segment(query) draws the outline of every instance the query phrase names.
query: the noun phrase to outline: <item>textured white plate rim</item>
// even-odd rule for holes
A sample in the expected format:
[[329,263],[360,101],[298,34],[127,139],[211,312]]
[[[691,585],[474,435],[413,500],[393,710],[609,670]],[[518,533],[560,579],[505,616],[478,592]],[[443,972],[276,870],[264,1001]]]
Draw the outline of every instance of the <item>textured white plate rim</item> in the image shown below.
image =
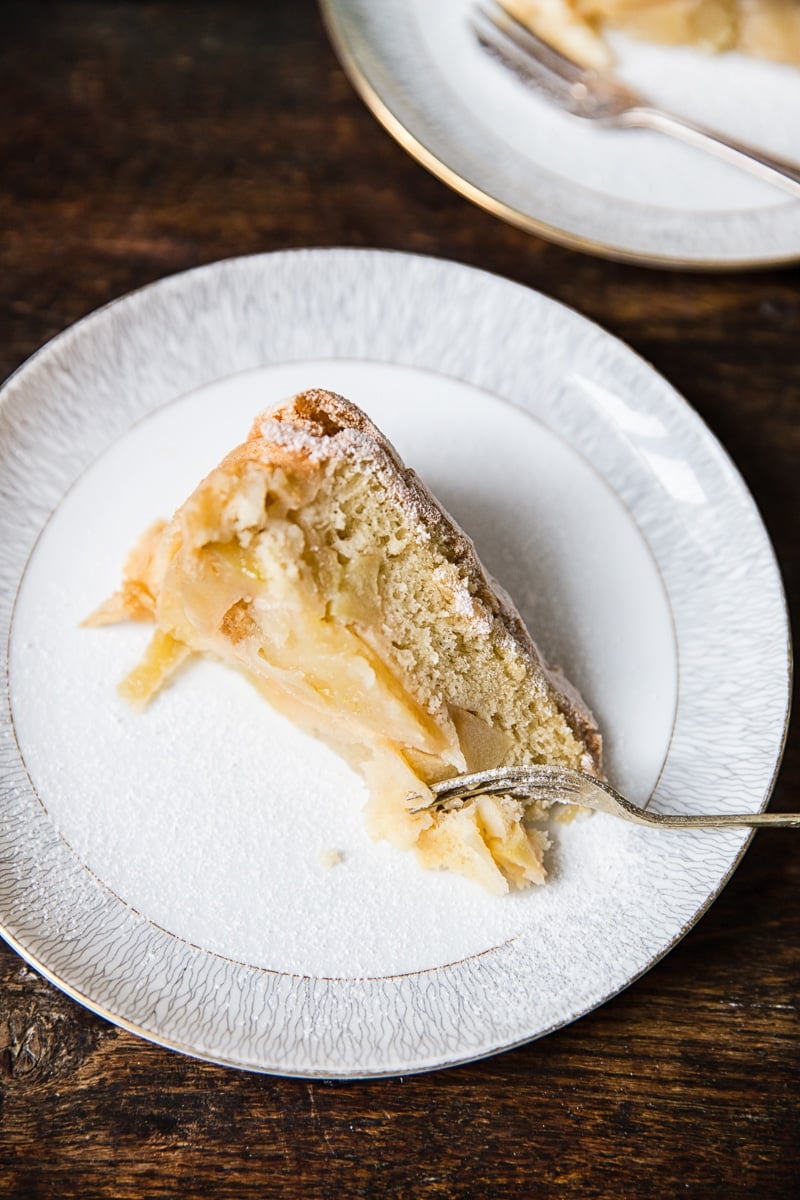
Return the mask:
[[[474,172],[452,164],[452,146],[442,143],[418,112],[402,115],[404,86],[378,71],[385,66],[376,47],[357,43],[347,26],[347,11],[353,0],[319,0],[323,21],[339,61],[358,94],[387,132],[416,160],[455,191],[492,214],[527,231],[560,245],[618,261],[663,268],[720,271],[754,269],[765,266],[788,266],[797,262],[800,255],[795,205],[785,204],[782,209],[790,209],[788,222],[781,216],[789,246],[777,251],[765,243],[744,254],[731,247],[737,242],[721,232],[727,220],[726,214],[701,214],[709,230],[713,232],[714,249],[688,253],[676,244],[671,246],[669,236],[650,230],[638,246],[626,241],[624,233],[589,236],[579,222],[545,215],[536,199],[526,206],[503,199],[503,188],[476,178]],[[658,223],[658,210],[602,197],[604,206],[629,208],[628,221],[635,221],[636,211],[647,212],[650,226]],[[577,185],[564,185],[563,194],[591,194],[590,190]]]
[[[6,940],[28,961],[57,986],[89,1008],[117,1024],[150,1040],[193,1056],[226,1065],[286,1075],[295,1074],[299,1077],[330,1078],[332,1073],[323,1069],[288,1071],[285,1064],[246,1063],[204,1050],[173,1037],[167,1037],[155,1030],[148,1029],[120,1014],[111,1011],[53,972],[5,922],[0,927]],[[205,266],[155,283],[114,301],[86,317],[43,347],[15,372],[6,383],[0,398],[0,413],[4,413],[10,393],[10,385],[16,381],[44,356],[58,353],[95,323],[101,321],[108,310],[125,303],[132,297],[154,289],[188,285],[195,276],[242,264],[252,263],[255,259],[267,264],[276,258],[286,258],[295,254],[321,256],[343,254],[334,249],[317,251],[290,251],[277,255],[262,255],[249,259],[233,259]],[[622,989],[616,985],[608,994],[600,998],[594,997],[588,1005],[578,1007],[547,1027],[503,1044],[492,1043],[471,1054],[446,1057],[437,1055],[423,1061],[392,1065],[382,1069],[336,1070],[333,1074],[342,1078],[362,1078],[410,1073],[480,1059],[488,1054],[520,1045],[561,1027],[594,1008]],[[674,946],[710,905],[731,877],[749,841],[749,837],[735,855],[717,887],[670,941],[637,972],[629,976],[623,987],[629,985]],[[697,415],[692,412],[677,393],[661,380],[664,388],[672,397],[698,425],[705,439],[713,444],[738,490],[752,503],[752,499],[743,481],[725,451],[707,429]],[[763,797],[762,807],[767,803],[780,765],[780,753],[774,763],[770,781]],[[456,264],[442,263],[446,270],[454,268],[495,280],[495,276]],[[557,308],[584,326],[591,324],[563,306],[548,300],[546,304]],[[616,344],[625,355],[638,358],[627,346],[603,333],[603,338]],[[344,251],[346,256],[375,257],[376,251]],[[788,718],[788,693],[784,713],[781,750],[785,741]],[[394,260],[426,257],[393,254]],[[787,656],[790,683],[791,662]],[[200,947],[202,954],[212,954]],[[653,370],[639,359],[648,370]]]
[[[200,1051],[193,1045],[162,1036],[106,1009],[55,974],[10,933],[0,920],[0,936],[32,967],[58,989],[81,1005],[112,1024],[152,1043],[197,1060],[232,1069],[287,1078],[352,1081],[398,1077],[427,1073],[434,1070],[463,1066],[528,1045],[565,1027],[586,1016],[625,991],[645,975],[676,947],[710,908],[730,881],[748,848],[753,836],[751,832],[732,862],[728,872],[715,891],[668,945],[620,988],[615,988],[586,1007],[576,1009],[548,1027],[514,1041],[484,1049],[473,1054],[445,1059],[437,1055],[425,1061],[378,1070],[362,1070],[327,1072],[323,1070],[288,1071],[283,1065],[251,1064]],[[780,766],[779,759],[764,805],[768,803]],[[209,951],[203,951],[213,957],[220,957]]]

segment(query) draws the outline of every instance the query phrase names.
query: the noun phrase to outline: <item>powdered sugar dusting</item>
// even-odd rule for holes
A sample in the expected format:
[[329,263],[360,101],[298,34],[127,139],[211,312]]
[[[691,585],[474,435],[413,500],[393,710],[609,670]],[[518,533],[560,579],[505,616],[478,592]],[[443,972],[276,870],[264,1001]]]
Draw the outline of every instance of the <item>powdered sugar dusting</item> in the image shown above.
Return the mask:
[[265,440],[277,446],[284,446],[292,451],[301,453],[313,463],[321,463],[325,461],[330,452],[324,441],[293,425],[280,421],[274,420],[268,416],[259,422],[259,429]]

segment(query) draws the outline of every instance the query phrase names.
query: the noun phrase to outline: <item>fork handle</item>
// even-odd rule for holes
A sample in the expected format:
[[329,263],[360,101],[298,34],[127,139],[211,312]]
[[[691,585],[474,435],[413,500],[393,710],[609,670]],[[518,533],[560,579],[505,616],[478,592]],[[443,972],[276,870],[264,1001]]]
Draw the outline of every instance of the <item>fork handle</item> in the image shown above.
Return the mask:
[[721,815],[678,815],[657,813],[643,810],[634,816],[630,814],[632,820],[636,823],[672,829],[715,829],[739,827],[754,828],[800,828],[800,814],[775,813],[775,812],[751,814]]
[[619,114],[614,123],[620,126],[644,128],[660,132],[714,155],[744,170],[800,199],[800,166],[766,154],[747,145],[696,125],[684,119],[655,108],[638,105]]

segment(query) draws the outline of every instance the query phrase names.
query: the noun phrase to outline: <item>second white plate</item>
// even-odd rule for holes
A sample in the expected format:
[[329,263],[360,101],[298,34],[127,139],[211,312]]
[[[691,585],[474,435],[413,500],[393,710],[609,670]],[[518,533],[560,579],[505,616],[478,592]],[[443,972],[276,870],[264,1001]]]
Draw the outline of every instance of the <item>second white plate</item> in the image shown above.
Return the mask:
[[[382,0],[322,0],[322,8],[334,45],[356,88],[384,125],[410,153],[452,187],[498,215],[533,232],[578,249],[655,265],[732,268],[800,259],[800,203],[743,172],[663,136],[643,131],[610,131],[569,116],[538,96],[480,49],[467,23],[473,0]],[[688,49],[657,46],[616,36],[617,76],[663,107],[789,160],[800,161],[800,70],[732,54],[713,57]]]

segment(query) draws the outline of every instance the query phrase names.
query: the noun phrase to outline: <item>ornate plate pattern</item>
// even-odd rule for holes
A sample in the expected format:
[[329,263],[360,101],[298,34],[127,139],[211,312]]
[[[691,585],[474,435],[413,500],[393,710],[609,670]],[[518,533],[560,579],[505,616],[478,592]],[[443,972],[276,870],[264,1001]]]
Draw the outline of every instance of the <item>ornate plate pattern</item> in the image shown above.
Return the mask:
[[[656,834],[601,817],[574,823],[557,836],[553,880],[547,887],[497,900],[462,879],[419,871],[406,854],[353,841],[352,868],[298,882],[299,933],[290,945],[268,917],[233,891],[201,899],[183,869],[210,871],[208,844],[148,881],[146,854],[129,876],[114,858],[114,792],[137,803],[130,779],[102,774],[105,737],[97,723],[114,703],[109,668],[95,663],[96,632],[72,630],[83,608],[81,551],[54,584],[53,564],[71,562],[67,528],[79,506],[89,543],[104,545],[91,489],[105,470],[132,499],[132,520],[146,524],[148,488],[159,489],[158,452],[174,409],[183,431],[227,420],[227,404],[251,414],[251,384],[267,403],[311,382],[375,395],[375,411],[401,448],[417,446],[423,471],[474,535],[491,568],[510,569],[523,612],[535,614],[523,548],[536,498],[519,475],[517,453],[543,477],[551,460],[568,480],[552,528],[542,505],[538,588],[554,593],[542,610],[546,650],[553,645],[605,724],[612,778],[664,811],[759,810],[768,801],[784,740],[790,679],[787,620],[779,573],[756,508],[728,457],[686,403],[642,360],[594,325],[535,292],[459,265],[380,251],[295,251],[224,262],[163,281],[110,305],[56,338],[5,384],[0,405],[0,673],[5,694],[0,724],[0,928],[10,943],[52,981],[95,1011],[153,1041],[223,1064],[290,1075],[352,1077],[419,1071],[476,1058],[533,1039],[580,1016],[635,979],[682,936],[730,877],[748,839],[740,832]],[[115,710],[108,737],[119,727],[139,757],[185,702],[183,682],[145,726]],[[152,449],[152,481],[126,478],[114,465],[129,445]],[[303,904],[313,913],[317,890],[342,926],[304,939]],[[387,878],[401,881],[367,917],[358,908],[359,887],[376,889],[375,857]],[[496,490],[504,490],[517,520],[481,520]],[[185,684],[214,715],[214,687],[201,672]],[[277,781],[290,792],[297,764],[271,748]],[[559,541],[559,524],[585,520],[585,545]],[[358,785],[323,758],[350,809]],[[143,811],[168,828],[169,807],[154,792]],[[292,890],[262,846],[254,864]],[[186,435],[186,477],[207,467]],[[244,837],[231,860],[248,873],[254,852]],[[610,582],[580,573],[598,561],[621,576]],[[113,582],[120,562],[108,561],[90,587]],[[175,880],[175,902],[157,894],[164,878]],[[459,491],[461,456],[470,463],[470,484]],[[72,642],[87,676],[68,668]],[[103,506],[115,513],[116,496],[104,491]],[[592,627],[611,632],[587,645]],[[449,431],[457,460],[447,468]],[[120,858],[136,859],[135,837]],[[102,834],[104,795],[112,814]]]

